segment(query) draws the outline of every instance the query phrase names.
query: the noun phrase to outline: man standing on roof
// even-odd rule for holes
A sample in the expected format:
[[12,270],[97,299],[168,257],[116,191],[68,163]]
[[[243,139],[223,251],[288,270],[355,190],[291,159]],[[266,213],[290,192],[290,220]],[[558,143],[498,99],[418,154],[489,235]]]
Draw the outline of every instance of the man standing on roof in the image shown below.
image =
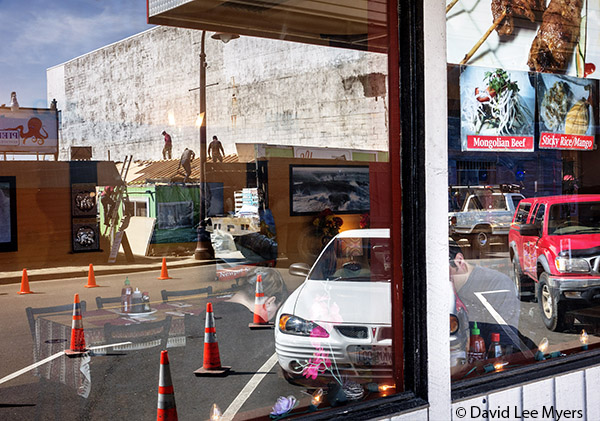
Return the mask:
[[165,131],[163,131],[162,134],[164,137],[164,146],[162,151],[163,157],[163,159],[171,159],[172,157],[172,140],[170,135]]
[[178,169],[183,166],[183,167],[185,171],[186,175],[183,181],[185,183],[188,181],[192,171],[191,166],[191,162],[195,157],[195,153],[191,150],[187,148],[186,147],[181,156],[179,164]]
[[208,147],[208,158],[213,160],[213,162],[218,162],[216,161],[223,162],[224,150],[221,143],[218,139],[216,135],[215,135],[212,140]]

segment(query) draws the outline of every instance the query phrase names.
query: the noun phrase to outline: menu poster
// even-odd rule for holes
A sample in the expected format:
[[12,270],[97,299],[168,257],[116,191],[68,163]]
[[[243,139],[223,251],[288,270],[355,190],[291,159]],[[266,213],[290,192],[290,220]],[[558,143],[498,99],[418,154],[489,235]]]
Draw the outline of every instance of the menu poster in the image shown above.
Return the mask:
[[534,150],[535,111],[535,75],[529,72],[515,71],[508,71],[497,68],[488,68],[472,66],[461,67],[460,84],[461,131],[461,151],[520,152],[530,152]]
[[544,149],[577,150],[585,151],[594,149],[597,112],[598,105],[596,100],[598,89],[598,80],[580,79],[571,77],[548,74],[538,74],[537,96],[539,115],[540,131],[539,148]]
[[[533,2],[505,2],[497,0],[462,0],[455,2],[447,0],[448,8],[446,18],[448,63],[452,63],[559,74],[581,77],[600,78],[600,0],[582,0],[569,2],[544,0]],[[556,15],[562,16],[562,31],[556,30]],[[508,6],[504,15],[504,6]]]

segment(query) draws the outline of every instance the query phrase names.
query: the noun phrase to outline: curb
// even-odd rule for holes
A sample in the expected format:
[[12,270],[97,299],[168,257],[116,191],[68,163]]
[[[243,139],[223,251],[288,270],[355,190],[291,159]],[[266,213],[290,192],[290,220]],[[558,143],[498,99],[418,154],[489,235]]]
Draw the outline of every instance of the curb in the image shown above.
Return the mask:
[[[87,277],[89,268],[87,266],[80,269],[76,269],[64,272],[61,272],[60,268],[54,268],[42,269],[44,272],[51,271],[47,273],[35,273],[41,269],[28,270],[28,278],[29,282],[68,278]],[[157,270],[161,270],[161,263],[152,263],[151,265],[145,266],[122,266],[111,268],[103,268],[102,266],[94,267],[94,272],[95,276],[104,275],[109,275],[125,273],[133,273]],[[217,263],[220,260],[202,260],[191,262],[173,262],[169,264],[169,268],[178,268],[198,266],[203,266]],[[0,285],[16,284],[21,283],[22,276],[19,271],[19,274],[3,276],[0,275]]]

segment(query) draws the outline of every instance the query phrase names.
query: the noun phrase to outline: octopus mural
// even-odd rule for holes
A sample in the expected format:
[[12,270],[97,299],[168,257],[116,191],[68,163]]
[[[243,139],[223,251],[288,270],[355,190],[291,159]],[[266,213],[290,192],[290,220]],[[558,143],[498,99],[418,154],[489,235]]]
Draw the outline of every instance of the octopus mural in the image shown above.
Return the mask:
[[24,127],[20,125],[14,128],[6,129],[9,130],[18,130],[24,145],[26,142],[26,140],[31,139],[32,142],[40,145],[41,146],[48,137],[48,132],[44,129],[42,121],[38,117],[33,117],[29,119],[27,124],[28,128],[28,132],[24,132]]

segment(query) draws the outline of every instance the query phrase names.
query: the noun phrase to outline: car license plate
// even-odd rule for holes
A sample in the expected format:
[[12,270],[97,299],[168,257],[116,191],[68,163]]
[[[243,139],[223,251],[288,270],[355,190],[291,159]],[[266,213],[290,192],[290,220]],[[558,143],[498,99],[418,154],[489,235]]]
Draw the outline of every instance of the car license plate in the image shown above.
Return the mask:
[[392,366],[392,354],[391,347],[387,346],[356,345],[355,345],[348,347],[348,354],[353,364],[357,366]]

